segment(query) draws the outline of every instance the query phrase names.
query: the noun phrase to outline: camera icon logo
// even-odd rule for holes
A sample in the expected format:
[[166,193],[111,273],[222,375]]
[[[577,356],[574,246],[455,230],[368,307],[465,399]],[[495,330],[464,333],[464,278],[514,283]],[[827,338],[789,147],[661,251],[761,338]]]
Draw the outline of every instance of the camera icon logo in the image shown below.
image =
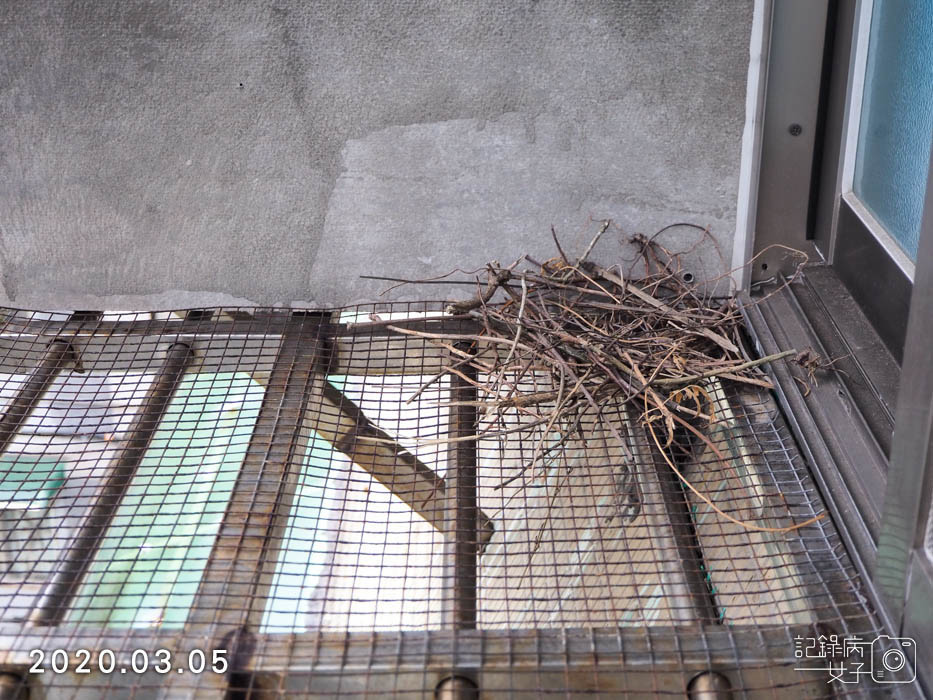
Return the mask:
[[912,682],[916,676],[916,642],[912,638],[902,637],[891,637],[887,635],[880,635],[871,642],[871,678],[878,683],[901,683]]

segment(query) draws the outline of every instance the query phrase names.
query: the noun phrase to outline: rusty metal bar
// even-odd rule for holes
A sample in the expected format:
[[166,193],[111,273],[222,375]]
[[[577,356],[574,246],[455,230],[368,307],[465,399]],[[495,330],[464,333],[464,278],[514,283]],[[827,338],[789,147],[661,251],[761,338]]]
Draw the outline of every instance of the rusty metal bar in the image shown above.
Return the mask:
[[[448,469],[446,478],[448,511],[447,529],[449,546],[452,551],[451,609],[449,622],[454,629],[475,629],[477,620],[477,608],[479,517],[477,498],[477,448],[475,440],[452,442],[448,450]],[[476,432],[477,414],[475,406],[466,404],[476,401],[476,388],[465,379],[453,374],[450,393],[452,401],[449,436],[454,438],[472,435]],[[475,371],[466,371],[465,376],[475,378]]]
[[[477,446],[475,440],[450,442],[447,453],[445,532],[447,536],[447,581],[445,594],[444,621],[453,630],[455,649],[459,638],[458,631],[475,630],[477,623],[479,542],[481,534],[477,482]],[[476,371],[471,368],[464,368],[463,376],[451,375],[450,397],[451,401],[448,437],[459,438],[475,434],[477,425],[476,388],[469,380],[476,380]],[[475,700],[479,695],[474,669],[457,668],[455,661],[451,676],[438,683],[434,697],[446,700]]]
[[[794,697],[825,696],[828,678],[825,672],[801,672],[794,669],[794,638],[814,635],[812,625],[723,626],[703,628],[657,627],[648,636],[642,627],[573,628],[522,628],[507,630],[479,630],[458,635],[448,630],[339,632],[317,630],[294,634],[261,634],[254,639],[255,651],[240,670],[252,678],[247,685],[255,694],[262,675],[281,679],[272,695],[329,697],[374,694],[374,677],[387,678],[392,694],[423,698],[453,675],[480,685],[488,697],[515,694],[536,698],[544,686],[562,694],[585,687],[585,693],[616,697],[627,688],[641,697],[667,696],[684,698],[686,679],[711,671],[731,682],[735,695],[741,697],[743,688],[761,688],[763,697],[774,697],[776,683],[789,689]],[[63,631],[60,635],[14,623],[0,623],[0,662],[7,671],[30,679],[28,670],[36,660],[29,650],[44,649],[46,670],[53,650],[64,649],[71,670],[82,660],[76,651],[89,649],[91,669],[98,668],[100,650],[112,650],[117,668],[130,668],[134,649],[173,649],[175,659],[185,659],[191,650],[205,651],[205,635],[197,630],[169,631],[80,627]],[[130,676],[138,693],[140,681],[160,685],[162,697],[223,697],[222,675],[206,672],[193,683],[189,674]],[[450,672],[452,659],[473,665],[469,673]],[[68,689],[73,692],[81,676],[65,676]],[[577,687],[567,685],[575,680],[585,684]]]
[[[4,321],[0,327],[0,337],[15,337],[32,338],[44,336],[53,338],[61,333],[72,333],[81,337],[96,335],[107,336],[156,335],[167,336],[205,333],[205,328],[209,326],[213,335],[281,334],[292,324],[294,312],[287,310],[278,311],[272,310],[258,312],[254,314],[237,313],[212,321],[216,309],[190,309],[181,318],[124,320],[118,321],[102,320],[102,312],[79,311],[62,320],[37,320],[14,316]],[[428,318],[396,319],[389,321],[342,323],[327,323],[327,334],[345,337],[359,336],[372,337],[398,336],[395,327],[440,333],[476,333],[482,327],[474,320],[453,318],[439,314]]]
[[125,444],[113,465],[107,479],[89,512],[82,522],[77,535],[64,560],[37,600],[28,620],[35,625],[55,625],[61,621],[102,541],[104,535],[147,449],[192,357],[192,351],[189,345],[181,343],[171,345],[152,385],[147,393],[142,406],[129,427]]
[[315,371],[322,354],[320,339],[321,319],[297,314],[285,331],[269,379],[252,435],[217,537],[188,618],[188,626],[213,626],[216,638],[231,633],[241,640],[258,631],[273,579],[284,531],[299,477],[310,432],[306,416],[310,399],[324,377]]
[[16,394],[0,420],[0,453],[5,452],[14,436],[31,413],[65,364],[75,359],[71,344],[63,340],[55,340],[49,344],[40,363]]
[[[197,350],[198,361],[189,368],[188,372],[210,372],[239,371],[247,358],[257,372],[270,372],[283,333],[288,326],[289,313],[272,311],[250,317],[241,313],[231,320],[179,319],[144,319],[129,321],[96,320],[85,314],[62,321],[35,321],[15,317],[0,324],[0,372],[28,373],[41,363],[45,343],[64,333],[87,371],[146,371],[149,356],[168,340],[187,343]],[[417,375],[436,373],[443,368],[447,355],[444,347],[431,343],[412,343],[411,337],[394,330],[395,326],[433,333],[453,332],[467,334],[478,332],[477,324],[464,320],[445,321],[418,318],[376,323],[322,323],[321,334],[333,340],[337,364],[332,369],[335,374],[365,375],[377,372],[379,376],[404,374]],[[482,355],[498,353],[502,348],[480,343],[478,351]],[[375,366],[366,358],[378,352],[384,359]]]

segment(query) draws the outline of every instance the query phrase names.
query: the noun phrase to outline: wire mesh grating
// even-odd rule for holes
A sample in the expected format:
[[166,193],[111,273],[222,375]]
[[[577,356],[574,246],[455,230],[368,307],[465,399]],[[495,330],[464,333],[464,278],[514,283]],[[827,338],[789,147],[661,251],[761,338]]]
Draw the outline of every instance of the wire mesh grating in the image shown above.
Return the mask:
[[[398,333],[392,324],[450,330],[437,305],[394,304],[318,313],[268,309],[223,309],[151,314],[45,314],[7,310],[0,339],[2,472],[0,480],[0,605],[5,683],[38,697],[266,697],[290,695],[430,697],[452,677],[460,686],[451,697],[501,697],[657,695],[683,696],[694,677],[717,673],[738,697],[814,697],[868,692],[866,684],[829,683],[828,673],[796,671],[795,643],[820,634],[872,638],[882,632],[832,522],[827,517],[792,533],[751,532],[725,520],[674,476],[667,459],[718,508],[742,520],[779,528],[822,512],[820,497],[769,394],[708,385],[718,416],[706,442],[663,454],[625,406],[608,404],[564,433],[530,421],[520,408],[494,419],[478,410],[470,386],[441,373],[451,350],[442,341]],[[546,374],[525,374],[525,392],[551,389]],[[528,469],[532,456],[544,452],[544,468]]]

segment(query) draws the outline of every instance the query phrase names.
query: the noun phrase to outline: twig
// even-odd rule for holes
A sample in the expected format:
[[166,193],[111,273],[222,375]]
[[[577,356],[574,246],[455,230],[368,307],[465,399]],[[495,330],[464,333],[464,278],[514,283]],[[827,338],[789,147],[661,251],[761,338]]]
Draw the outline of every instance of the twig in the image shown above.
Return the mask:
[[581,263],[585,261],[596,244],[601,237],[609,227],[611,224],[611,219],[607,219],[590,242],[582,254],[577,261],[575,267],[579,267]]
[[516,328],[515,334],[512,346],[510,347],[509,352],[503,364],[508,365],[513,356],[522,331],[522,318],[524,311],[527,298],[527,287],[525,274],[521,275],[521,285],[522,291],[521,302],[515,324]]
[[552,238],[559,253],[564,263],[569,266],[570,264],[568,259],[559,242],[556,232],[555,228],[552,224],[551,229]]
[[[740,520],[721,510],[706,496],[697,490],[692,484],[677,468],[662,447],[650,422],[646,425],[659,451],[667,464],[689,490],[708,505],[713,511],[728,520],[748,530],[765,532],[784,533],[793,531],[810,525],[824,518],[826,514],[822,513],[801,523],[781,528],[767,527]],[[694,431],[715,451],[725,467],[725,459],[708,440],[697,431]],[[683,423],[692,428],[685,420]]]
[[[520,470],[503,484],[532,473],[575,436],[585,444],[587,438],[581,428],[584,415],[603,422],[606,405],[622,408],[638,398],[646,404],[638,419],[648,430],[676,474],[683,477],[664,452],[676,439],[682,448],[684,435],[678,425],[695,430],[684,418],[714,422],[714,411],[705,412],[701,383],[715,377],[721,381],[772,388],[758,367],[797,354],[790,350],[751,360],[738,345],[742,320],[734,300],[714,300],[700,282],[685,283],[680,255],[639,234],[633,237],[647,273],[639,280],[587,260],[612,222],[606,219],[575,263],[571,265],[553,226],[550,231],[559,255],[542,264],[525,255],[507,268],[490,262],[486,284],[469,300],[451,303],[446,311],[475,320],[478,331],[444,332],[430,325],[381,322],[388,330],[428,340],[451,351],[443,370],[429,379],[408,401],[421,396],[426,388],[448,375],[469,376],[468,366],[479,373],[473,384],[486,395],[482,400],[433,404],[443,406],[470,405],[484,409],[484,430],[470,436],[447,439],[414,438],[421,445],[500,438],[520,432],[533,436],[534,447]],[[634,462],[630,447],[611,419],[603,427],[627,461]],[[734,519],[703,498],[721,516],[751,529],[785,532],[813,521],[790,528],[763,528]],[[666,445],[656,432],[658,420],[666,427]],[[556,425],[561,437],[552,445],[547,440]],[[517,273],[514,269],[521,263],[536,266]],[[698,405],[682,400],[688,391]],[[702,239],[715,242],[704,227]],[[464,340],[470,347],[465,350],[455,347]],[[505,297],[493,301],[500,288]],[[542,373],[549,385],[540,387]],[[680,389],[680,394],[667,395],[671,389]],[[364,325],[352,331],[366,332]]]
[[733,374],[797,354],[797,350],[788,350],[737,365],[732,365],[695,375],[691,375],[671,378],[663,378],[654,380],[653,384],[659,386],[674,386],[682,384],[688,384],[708,378],[720,376],[727,373]]
[[511,278],[511,267],[500,270],[494,274],[490,274],[490,278],[484,291],[477,297],[467,300],[453,303],[447,306],[446,311],[452,314],[463,313],[477,308],[490,301],[499,286],[505,283]]

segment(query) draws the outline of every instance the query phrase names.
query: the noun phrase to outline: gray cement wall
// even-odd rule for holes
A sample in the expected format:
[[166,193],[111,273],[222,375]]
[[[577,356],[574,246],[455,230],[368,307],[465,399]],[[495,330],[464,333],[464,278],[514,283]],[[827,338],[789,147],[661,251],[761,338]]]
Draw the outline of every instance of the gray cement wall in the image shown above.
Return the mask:
[[[734,233],[752,1],[460,2],[188,2],[11,0],[0,5],[0,277],[3,295],[16,306],[129,309],[240,302],[339,304],[374,298],[387,284],[359,279],[361,273],[423,278],[529,253],[544,259],[554,254],[549,231],[554,224],[567,247],[580,250],[595,230],[588,218],[616,220],[596,253],[610,263],[623,254],[622,234],[651,231],[678,220],[710,226],[728,261]],[[400,288],[385,298],[446,297],[445,289]],[[694,260],[698,274],[725,267],[709,249]],[[680,243],[693,242],[696,234],[679,231]]]

